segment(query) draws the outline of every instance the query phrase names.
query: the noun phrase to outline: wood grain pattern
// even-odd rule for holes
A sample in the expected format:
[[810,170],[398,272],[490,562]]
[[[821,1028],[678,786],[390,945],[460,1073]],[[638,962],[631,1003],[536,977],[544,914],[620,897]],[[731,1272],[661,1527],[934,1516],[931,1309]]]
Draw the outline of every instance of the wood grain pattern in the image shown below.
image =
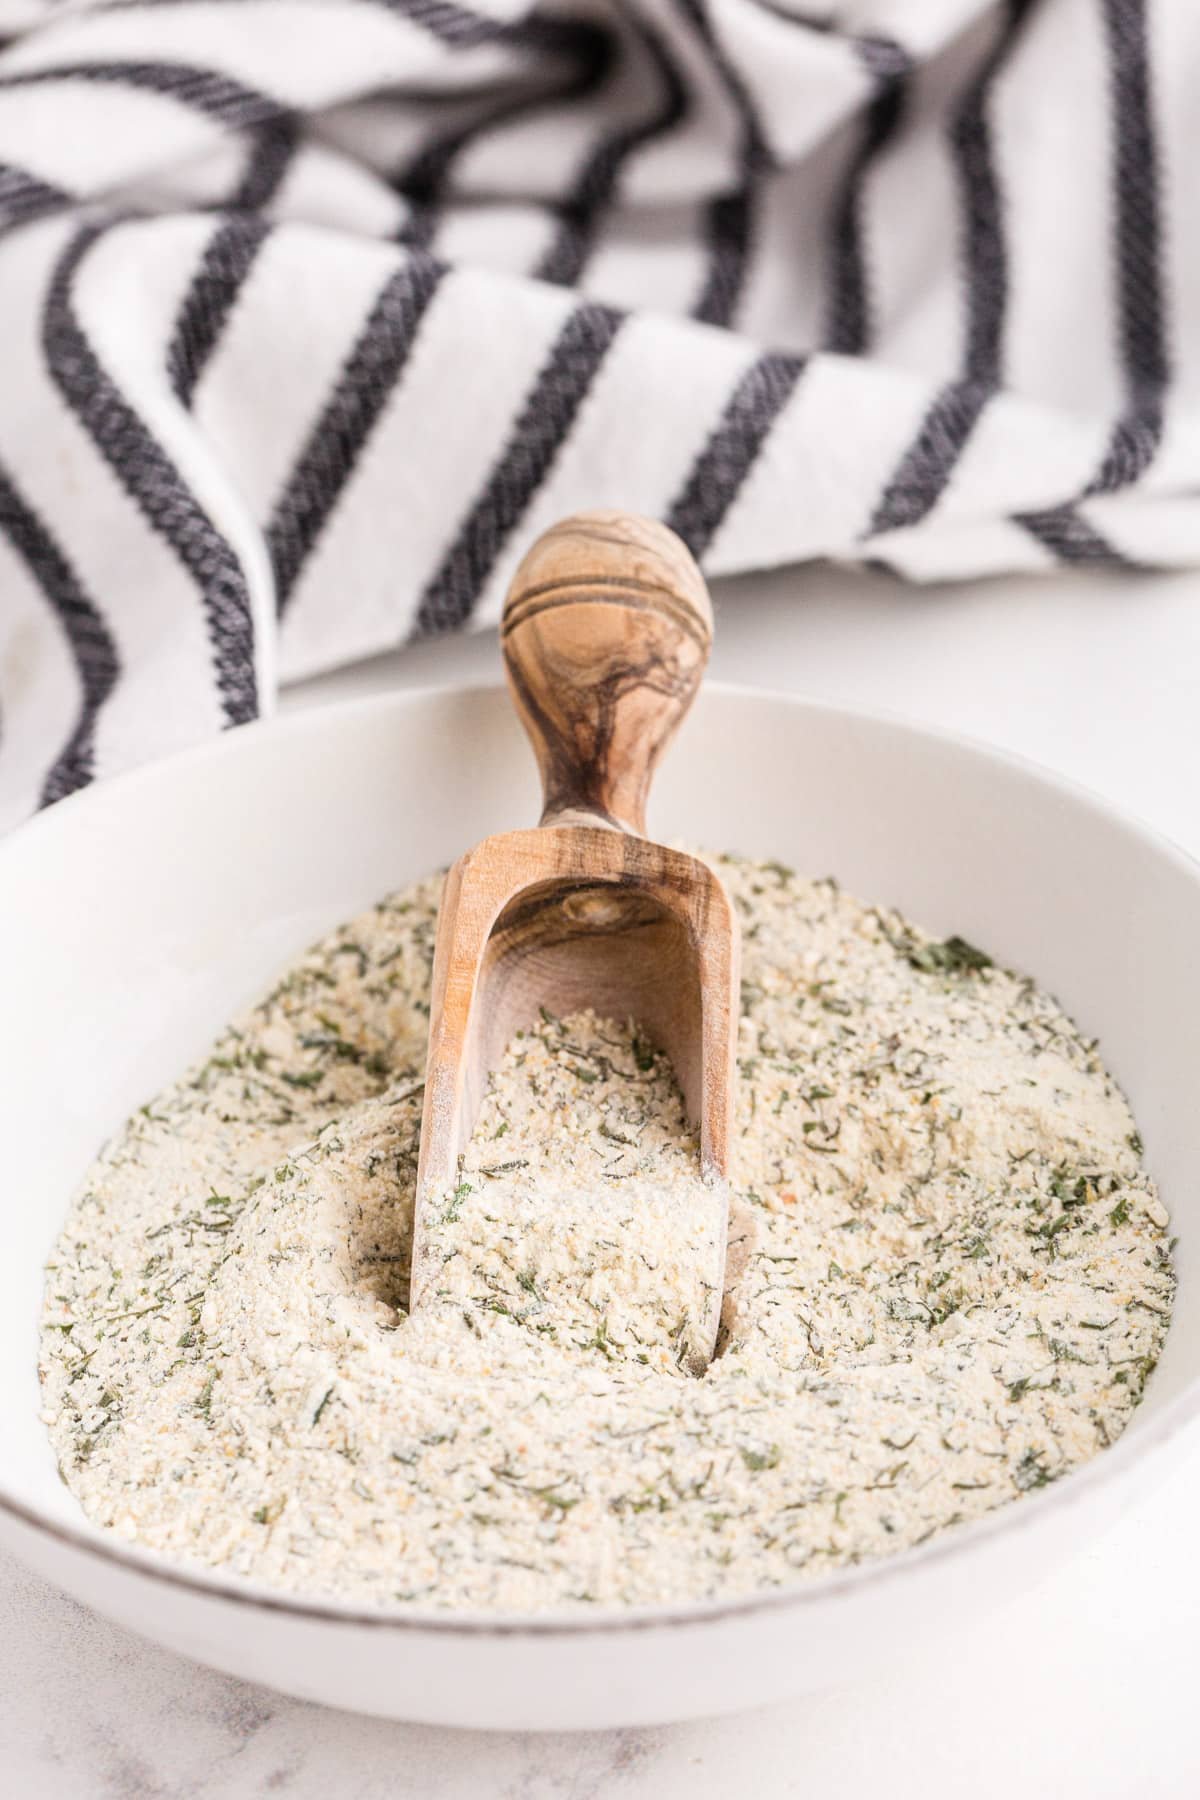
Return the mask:
[[501,639],[510,688],[539,760],[544,792],[543,824],[572,817],[644,833],[646,800],[653,769],[692,701],[709,655],[712,631],[711,605],[701,574],[683,544],[663,525],[618,514],[597,513],[564,520],[536,542],[515,573],[503,615]]
[[[644,839],[644,807],[653,769],[698,688],[711,641],[712,609],[699,571],[678,538],[653,521],[600,512],[567,520],[538,539],[513,578],[502,627],[505,661],[516,705],[531,739],[544,782],[542,826],[489,838],[459,859],[447,877],[436,942],[410,1305],[418,1308],[435,1288],[438,1265],[420,1226],[424,1200],[451,1189],[492,1069],[515,1032],[533,1023],[543,1005],[559,1015],[590,1006],[601,1016],[635,1020],[673,1062],[692,1120],[699,1123],[702,1171],[720,1214],[720,1267],[712,1272],[714,1292],[722,1293],[739,990],[739,942],[735,915],[720,880],[700,860]],[[697,1374],[707,1365],[718,1325],[715,1311],[705,1341],[692,1358]]]

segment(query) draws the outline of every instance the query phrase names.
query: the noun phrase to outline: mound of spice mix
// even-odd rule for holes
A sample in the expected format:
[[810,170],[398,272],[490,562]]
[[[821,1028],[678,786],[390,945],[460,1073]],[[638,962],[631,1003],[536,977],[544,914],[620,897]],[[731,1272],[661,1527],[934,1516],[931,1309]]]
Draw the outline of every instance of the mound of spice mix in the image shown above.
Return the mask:
[[1042,990],[957,938],[937,943],[905,920],[775,864],[713,857],[742,917],[744,976],[730,1246],[718,1354],[698,1378],[683,1354],[715,1221],[672,1070],[631,1022],[545,1014],[507,1049],[450,1193],[429,1222],[445,1260],[436,1299],[411,1318],[405,1311],[438,877],[413,884],[326,938],[223,1034],[206,1060],[140,1110],[101,1153],[76,1197],[47,1273],[41,1356],[45,1417],[65,1480],[93,1521],[180,1561],[241,1573],[282,1589],[370,1603],[513,1610],[702,1599],[788,1584],[914,1545],[1056,1481],[1116,1439],[1141,1397],[1168,1328],[1174,1286],[1166,1223],[1127,1104],[1091,1043]]

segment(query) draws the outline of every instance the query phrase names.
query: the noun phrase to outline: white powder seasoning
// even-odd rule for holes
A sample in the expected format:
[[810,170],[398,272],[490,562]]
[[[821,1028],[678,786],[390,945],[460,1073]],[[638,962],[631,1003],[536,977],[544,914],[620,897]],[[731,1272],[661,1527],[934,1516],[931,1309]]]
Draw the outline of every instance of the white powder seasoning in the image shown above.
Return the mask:
[[475,1327],[475,1312],[508,1314],[554,1344],[601,1352],[609,1361],[626,1356],[674,1375],[680,1368],[704,1369],[719,1323],[724,1265],[724,1213],[716,1195],[700,1178],[698,1137],[686,1125],[682,1098],[670,1066],[635,1032],[587,1013],[560,1020],[543,1011],[540,1026],[516,1038],[493,1079],[453,1191],[426,1201],[425,1227],[430,1254],[442,1259],[430,1303]]
[[414,1318],[405,1314],[437,878],[412,886],[327,938],[222,1037],[207,1060],[132,1118],[89,1171],[48,1269],[42,1347],[45,1416],[66,1481],[94,1521],[173,1557],[355,1602],[517,1609],[691,1599],[779,1586],[912,1545],[1051,1484],[1113,1441],[1138,1403],[1167,1331],[1174,1288],[1166,1224],[1127,1105],[1092,1045],[1044,992],[956,939],[937,944],[905,921],[775,865],[714,858],[743,920],[745,979],[728,1275],[717,1354],[702,1377],[688,1372],[688,1344],[718,1301],[709,1278],[719,1226],[670,1069],[629,1022],[545,1016],[508,1047],[451,1194],[435,1197],[429,1225],[444,1262],[435,1292]]

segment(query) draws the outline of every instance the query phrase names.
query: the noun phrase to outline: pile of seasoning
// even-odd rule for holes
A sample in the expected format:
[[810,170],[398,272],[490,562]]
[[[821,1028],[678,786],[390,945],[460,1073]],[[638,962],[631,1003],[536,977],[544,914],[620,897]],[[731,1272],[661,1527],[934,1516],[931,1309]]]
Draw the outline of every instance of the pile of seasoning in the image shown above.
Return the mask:
[[[1168,1328],[1174,1289],[1165,1210],[1143,1169],[1135,1121],[1095,1048],[1041,989],[957,938],[938,943],[904,919],[774,864],[713,857],[742,918],[744,982],[727,1292],[714,1298],[699,1280],[714,1219],[672,1070],[631,1022],[545,1014],[509,1046],[434,1229],[444,1267],[433,1304],[406,1315],[431,959],[441,878],[416,883],[326,938],[222,1036],[207,1059],[129,1120],[86,1176],[48,1268],[41,1354],[45,1416],[64,1478],[94,1522],[178,1560],[248,1575],[283,1589],[371,1603],[514,1610],[698,1599],[781,1586],[914,1545],[1055,1482],[1115,1440],[1141,1397]],[[689,1373],[685,1345],[705,1307],[722,1305],[718,1352],[702,1378]]]

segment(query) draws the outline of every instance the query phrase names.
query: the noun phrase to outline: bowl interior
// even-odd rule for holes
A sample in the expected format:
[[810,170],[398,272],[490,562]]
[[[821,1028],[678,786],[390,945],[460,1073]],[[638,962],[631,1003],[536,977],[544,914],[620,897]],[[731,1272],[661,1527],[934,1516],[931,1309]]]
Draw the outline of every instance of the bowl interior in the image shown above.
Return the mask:
[[[401,695],[337,706],[242,732],[63,803],[0,846],[0,918],[5,919],[4,1028],[0,1051],[0,1140],[5,1145],[6,1243],[0,1262],[0,1417],[5,1447],[0,1489],[50,1519],[80,1523],[79,1507],[58,1480],[39,1414],[35,1343],[44,1265],[72,1190],[103,1138],[205,1047],[232,1012],[263,989],[280,965],[325,929],[404,881],[445,862],[486,833],[532,822],[539,810],[532,760],[502,691],[486,690]],[[796,700],[715,688],[705,692],[659,776],[650,826],[659,835],[779,858],[809,873],[831,873],[862,897],[895,904],[936,933],[958,932],[1047,985],[1101,1046],[1132,1101],[1180,1243],[1181,1297],[1167,1350],[1137,1420],[1159,1414],[1200,1372],[1200,1318],[1187,1301],[1200,1211],[1193,1171],[1200,1165],[1200,1111],[1193,1093],[1200,1052],[1200,874],[1190,862],[1086,796],[1000,755],[896,723],[811,706]]]

